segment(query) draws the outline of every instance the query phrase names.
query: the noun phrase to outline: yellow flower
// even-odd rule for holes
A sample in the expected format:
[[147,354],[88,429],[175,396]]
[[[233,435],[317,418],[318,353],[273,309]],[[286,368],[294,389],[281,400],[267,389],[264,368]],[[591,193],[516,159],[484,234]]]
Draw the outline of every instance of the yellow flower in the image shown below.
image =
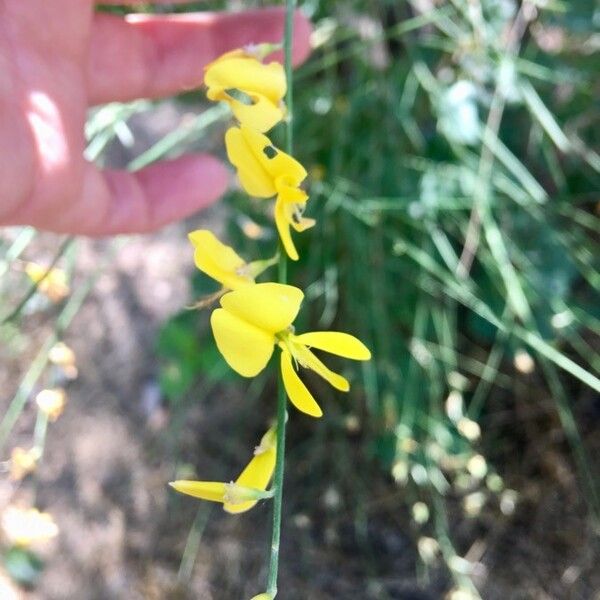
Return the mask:
[[283,67],[280,63],[274,62],[263,64],[248,50],[239,49],[226,53],[205,68],[204,82],[208,88],[207,97],[214,101],[224,101],[228,103],[235,117],[240,123],[260,132],[266,132],[283,119],[286,111],[282,100],[286,92],[286,79]]
[[58,302],[64,299],[70,292],[69,286],[68,286],[66,273],[62,269],[56,268],[48,269],[36,263],[29,262],[25,264],[25,271],[32,281],[38,285],[38,290],[49,298],[53,302]]
[[41,512],[34,508],[28,509],[23,509],[12,506],[10,506],[2,512],[1,524],[4,536],[9,544],[26,548],[36,543],[42,543],[54,537],[58,534],[58,528],[50,514]]
[[277,197],[275,208],[275,222],[281,239],[287,254],[293,260],[298,260],[298,255],[290,234],[290,226],[300,232],[313,226],[316,221],[302,217],[309,196],[299,186],[306,177],[307,173],[303,166],[291,156],[273,146],[268,137],[245,126],[239,128],[233,127],[226,132],[225,140],[228,157],[237,170],[241,185],[249,195],[261,198]]
[[314,332],[296,335],[292,326],[304,296],[301,290],[292,286],[274,283],[265,283],[239,289],[224,295],[221,299],[221,308],[214,310],[211,316],[211,325],[218,349],[232,368],[242,376],[253,377],[264,369],[272,355],[276,344],[281,348],[280,363],[284,385],[291,402],[301,411],[315,417],[322,417],[322,410],[297,374],[293,362],[305,368],[311,369],[340,391],[349,391],[349,383],[345,378],[327,368],[311,350],[313,348],[355,360],[370,360],[371,354],[367,347],[355,337],[342,332]]
[[78,375],[78,370],[76,364],[76,357],[73,350],[63,342],[57,342],[50,350],[48,356],[50,362],[60,368],[66,378],[70,380],[76,379]]
[[273,600],[273,596],[271,594],[265,593],[261,593],[250,599],[253,600]]
[[224,290],[233,290],[250,284],[254,284],[255,278],[277,261],[273,259],[255,261],[247,263],[230,247],[220,242],[213,233],[207,230],[192,231],[188,236],[195,249],[194,256],[195,263],[197,268],[222,285]]
[[20,447],[16,447],[11,451],[10,472],[10,478],[15,481],[20,481],[27,475],[35,470],[37,461],[39,457],[39,451],[33,448],[28,450],[26,450]]
[[45,389],[39,392],[36,397],[36,403],[41,412],[46,414],[49,420],[53,422],[56,421],[63,411],[66,403],[67,398],[65,390],[61,388],[57,388],[55,389]]
[[168,484],[178,491],[205,500],[223,503],[225,511],[235,515],[251,509],[260,499],[271,497],[271,493],[265,492],[274,472],[276,456],[276,428],[271,428],[265,433],[259,445],[255,449],[253,458],[244,469],[235,482],[194,481],[180,480]]

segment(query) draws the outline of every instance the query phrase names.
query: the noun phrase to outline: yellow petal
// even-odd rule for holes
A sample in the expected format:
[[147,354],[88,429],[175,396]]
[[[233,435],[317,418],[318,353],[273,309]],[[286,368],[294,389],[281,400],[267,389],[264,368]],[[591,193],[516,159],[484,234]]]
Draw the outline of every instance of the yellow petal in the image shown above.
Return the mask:
[[372,357],[369,349],[359,340],[355,337],[346,333],[329,331],[322,331],[320,332],[312,332],[306,333],[296,336],[296,340],[304,344],[309,347],[314,348],[347,358],[357,360],[368,360]]
[[306,178],[307,173],[303,166],[291,156],[277,148],[272,144],[268,137],[252,129],[242,125],[240,128],[241,134],[246,144],[262,167],[271,177],[273,182],[278,179],[285,176],[285,183],[291,187],[296,187]]
[[[201,481],[177,480],[168,484],[179,492],[203,500],[222,503],[226,506],[233,506],[234,507],[243,506],[249,503],[253,505],[260,499],[272,495],[263,489],[259,489],[241,486],[236,483],[230,482],[230,483],[210,481]],[[230,510],[229,512],[243,512]]]
[[253,58],[229,55],[218,60],[209,65],[205,72],[204,81],[207,87],[211,88],[230,89],[237,89],[246,93],[255,93],[263,95],[270,100],[273,104],[277,104],[286,94],[286,79],[284,69],[280,63],[272,62],[266,65]]
[[240,58],[248,56],[247,52],[242,48],[238,48],[229,51],[221,55],[213,61],[204,66],[205,76],[207,71],[208,71],[220,62],[227,60],[231,58]]
[[[211,100],[216,101],[223,101],[228,103],[235,117],[241,124],[261,132],[265,132],[284,119],[284,107],[282,103],[274,103],[268,98],[265,95],[247,90],[225,90],[221,88],[210,88],[207,93],[207,97]],[[232,96],[232,94],[241,96],[239,98]]]
[[[273,333],[266,331],[223,309],[215,309],[211,315],[211,325],[217,346],[226,361],[236,372],[245,377],[252,377],[263,371],[273,352],[275,339]],[[226,295],[237,293],[245,288]],[[247,286],[248,290],[256,286]]]
[[228,157],[232,164],[237,168],[240,181],[244,189],[251,195],[264,198],[270,197],[280,191],[296,201],[306,200],[306,194],[301,191],[294,191],[306,176],[306,171],[302,165],[292,157],[273,146],[268,137],[253,129],[243,125],[239,128],[230,128],[226,133],[225,139]]
[[267,593],[261,593],[250,599],[253,600],[273,600],[273,596]]
[[277,191],[274,184],[274,180],[266,170],[248,145],[239,128],[232,127],[228,129],[225,135],[225,142],[228,157],[230,161],[237,169],[239,179],[242,186],[249,195],[261,198],[269,198],[275,195]]
[[223,482],[179,480],[178,481],[170,482],[169,485],[179,492],[185,494],[204,500],[216,502],[224,502],[228,484]]
[[247,286],[224,295],[221,299],[221,306],[228,312],[251,324],[267,333],[274,334],[287,329],[291,325],[298,313],[304,294],[300,289],[288,285],[273,283],[262,283],[251,286]]
[[243,125],[261,132],[265,132],[271,129],[278,123],[283,120],[284,114],[283,110],[262,94],[247,92],[253,104],[246,104],[234,98],[229,97],[228,102],[236,119]]
[[287,214],[287,206],[278,198],[275,207],[275,221],[277,230],[283,246],[289,258],[295,261],[299,259],[299,256],[292,239],[290,231],[290,221]]
[[275,184],[278,194],[278,198],[288,204],[291,212],[298,212],[296,205],[304,205],[308,199],[308,194],[297,186],[293,179],[285,175],[277,178],[276,177]]
[[235,289],[242,286],[254,283],[254,279],[250,275],[242,274],[246,266],[244,260],[230,247],[224,244],[211,232],[207,230],[198,230],[187,234],[195,249],[194,258],[197,268],[221,284],[228,289]]
[[284,386],[287,394],[290,400],[298,410],[314,417],[321,417],[323,413],[321,409],[310,392],[300,379],[293,367],[291,356],[286,350],[281,350],[281,369]]
[[[272,477],[275,468],[276,454],[276,445],[272,443],[262,450],[263,441],[259,447],[262,451],[256,453],[250,462],[242,472],[234,484],[245,487],[265,491]],[[244,512],[252,508],[257,502],[257,500],[234,504],[228,502],[224,506],[224,511],[235,514]],[[268,432],[265,436],[273,437],[273,432]]]
[[290,336],[291,346],[294,356],[301,366],[312,370],[327,381],[331,385],[338,390],[346,392],[350,389],[348,381],[342,376],[332,371],[317,358],[308,348],[298,341],[297,336]]

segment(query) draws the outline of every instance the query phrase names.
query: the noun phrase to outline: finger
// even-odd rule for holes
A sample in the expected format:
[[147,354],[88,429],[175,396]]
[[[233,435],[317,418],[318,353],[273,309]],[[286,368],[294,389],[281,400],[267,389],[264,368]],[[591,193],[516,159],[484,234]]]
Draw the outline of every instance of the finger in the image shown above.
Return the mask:
[[171,222],[181,219],[209,206],[226,191],[229,177],[227,169],[219,160],[208,155],[189,155],[175,160],[160,162],[134,173],[123,171],[100,171],[90,164],[87,169],[80,201],[64,215],[60,228],[71,233],[99,236],[127,233],[141,233],[151,231]]
[[110,5],[124,5],[147,4],[169,5],[171,4],[191,4],[193,0],[102,0],[101,2],[97,2],[97,4]]
[[[284,26],[284,12],[280,7],[236,13],[200,13],[165,16],[130,15],[124,18],[99,14],[94,17],[88,75],[88,93],[91,105],[112,101],[126,101],[143,97],[156,98],[199,86],[203,80],[203,67],[226,51],[252,43],[268,42],[275,43],[282,41]],[[300,12],[296,12],[294,23],[293,59],[295,64],[303,62],[309,54],[310,23]],[[281,53],[273,55],[276,60],[281,60]]]

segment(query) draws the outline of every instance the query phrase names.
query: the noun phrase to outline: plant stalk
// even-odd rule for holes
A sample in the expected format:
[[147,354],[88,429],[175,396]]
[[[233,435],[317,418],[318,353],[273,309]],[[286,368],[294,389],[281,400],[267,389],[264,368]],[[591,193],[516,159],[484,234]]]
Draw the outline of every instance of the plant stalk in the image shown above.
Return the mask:
[[[277,585],[279,561],[281,527],[285,458],[286,410],[287,398],[282,379],[281,372],[279,370],[278,383],[277,426],[277,449],[274,479],[273,518],[269,573],[267,587],[267,593],[274,599],[277,594]],[[285,150],[290,156],[293,152],[293,132],[292,128],[293,110],[292,59],[293,21],[296,0],[286,0],[286,9],[284,43],[284,62],[287,85],[286,100],[288,115],[285,126]],[[278,283],[287,284],[287,256],[284,248],[280,241],[278,269]]]

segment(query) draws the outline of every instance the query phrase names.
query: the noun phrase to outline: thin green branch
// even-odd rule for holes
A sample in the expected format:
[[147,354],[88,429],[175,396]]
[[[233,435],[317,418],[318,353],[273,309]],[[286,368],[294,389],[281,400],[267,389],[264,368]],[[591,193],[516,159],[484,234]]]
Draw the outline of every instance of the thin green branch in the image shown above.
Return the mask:
[[[285,444],[286,410],[287,398],[280,372],[278,379],[277,428],[277,449],[274,482],[273,515],[272,536],[270,554],[270,563],[267,587],[267,592],[274,599],[277,594],[277,585],[279,561],[283,492],[283,488],[285,465]],[[288,113],[285,130],[285,149],[288,154],[293,154],[293,96],[292,73],[292,47],[295,0],[286,0],[286,14],[284,44],[285,68],[287,85],[286,102]],[[285,249],[280,242],[280,248],[278,268],[278,282],[283,284],[287,283],[287,259]]]

